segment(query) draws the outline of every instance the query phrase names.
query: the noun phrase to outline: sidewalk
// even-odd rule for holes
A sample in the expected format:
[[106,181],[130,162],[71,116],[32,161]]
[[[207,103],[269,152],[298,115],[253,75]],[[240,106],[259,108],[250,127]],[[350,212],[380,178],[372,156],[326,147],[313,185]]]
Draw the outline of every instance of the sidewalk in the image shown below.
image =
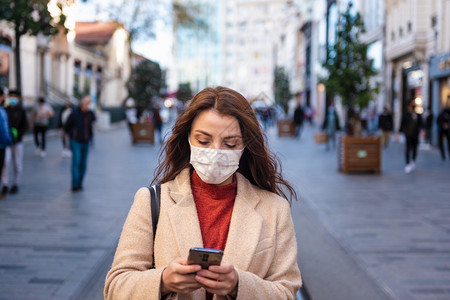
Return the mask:
[[[416,171],[404,175],[403,145],[392,143],[383,153],[383,174],[343,174],[338,172],[336,153],[313,143],[314,128],[306,129],[301,139],[276,136],[275,128],[271,128],[268,133],[271,148],[282,158],[284,174],[296,187],[302,200],[293,204],[292,209],[299,248],[299,263],[306,286],[314,300],[329,299],[450,299],[450,162],[442,162],[436,150],[419,151]],[[61,144],[59,139],[53,138],[48,141],[47,157],[43,158],[34,155],[34,146],[30,141],[25,144],[24,171],[18,195],[9,195],[0,202],[0,299],[100,299],[105,272],[110,265],[121,229],[136,190],[150,182],[158,159],[159,145],[131,144],[127,128],[119,127],[107,132],[98,132],[90,153],[84,192],[73,194],[70,190],[70,159],[61,157]]]
[[83,192],[73,194],[70,190],[70,159],[61,157],[61,140],[54,138],[48,139],[47,157],[43,158],[34,155],[34,145],[30,142],[25,143],[23,176],[18,195],[7,195],[0,203],[0,299],[88,299],[98,290],[98,282],[103,285],[104,276],[102,273],[110,264],[124,220],[133,200],[134,194],[139,187],[148,185],[157,162],[159,145],[140,144],[133,146],[126,128],[122,127],[108,132],[100,132],[96,134],[94,147],[90,149],[87,173]]
[[419,151],[416,170],[409,174],[404,174],[404,144],[392,143],[383,152],[383,163],[382,174],[342,174],[337,171],[337,150],[326,151],[324,145],[313,144],[314,128],[306,128],[301,139],[277,137],[274,129],[268,135],[274,149],[282,157],[285,176],[295,184],[302,199],[293,205],[293,214],[298,239],[300,262],[304,280],[313,299],[450,299],[450,161],[442,162],[437,149]]

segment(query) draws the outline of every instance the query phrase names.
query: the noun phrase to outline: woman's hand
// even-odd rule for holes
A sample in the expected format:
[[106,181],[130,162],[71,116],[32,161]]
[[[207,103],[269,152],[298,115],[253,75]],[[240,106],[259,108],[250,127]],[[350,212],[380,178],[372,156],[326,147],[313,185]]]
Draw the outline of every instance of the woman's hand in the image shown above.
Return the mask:
[[195,279],[197,281],[209,292],[215,294],[224,296],[225,295],[229,295],[236,299],[237,296],[238,288],[238,274],[233,265],[228,263],[223,263],[219,266],[210,266],[208,270],[203,269],[197,272]]
[[182,294],[187,294],[196,290],[202,286],[199,282],[195,280],[196,273],[202,269],[200,265],[187,265],[187,259],[177,258],[170,263],[164,270],[162,274],[161,281],[161,294],[165,295],[171,292]]

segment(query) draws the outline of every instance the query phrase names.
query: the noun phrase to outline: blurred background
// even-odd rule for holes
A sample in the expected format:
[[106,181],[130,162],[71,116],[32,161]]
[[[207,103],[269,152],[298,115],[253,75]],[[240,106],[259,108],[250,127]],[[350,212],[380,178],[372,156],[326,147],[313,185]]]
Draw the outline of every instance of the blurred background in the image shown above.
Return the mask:
[[[357,42],[365,46],[364,61],[369,62],[371,73],[362,74],[373,91],[357,108],[365,118],[372,118],[386,107],[392,111],[396,129],[409,101],[414,98],[419,112],[429,112],[436,116],[447,103],[450,93],[449,65],[450,37],[449,3],[445,0],[421,1],[343,0],[251,1],[161,1],[37,0],[31,4],[25,1],[2,1],[0,36],[0,87],[5,89],[14,88],[21,90],[25,107],[32,107],[39,96],[45,96],[56,109],[67,100],[74,102],[83,94],[91,94],[98,110],[101,127],[124,118],[125,101],[131,98],[140,112],[151,103],[164,110],[177,108],[179,111],[191,95],[207,86],[224,85],[240,91],[255,107],[279,105],[281,114],[292,114],[297,102],[312,110],[318,122],[322,121],[327,103],[334,102],[344,125],[348,105],[346,97],[333,90],[326,77],[333,72],[326,66],[334,56],[333,48],[339,40],[339,26],[343,25],[343,15],[347,11],[362,24]],[[141,78],[144,72],[147,80],[140,83],[136,78]],[[356,21],[350,26],[359,27]]]
[[[47,155],[36,155],[31,128],[23,138],[23,171],[19,192],[0,199],[0,299],[102,299],[103,280],[110,266],[124,220],[138,188],[149,184],[158,162],[160,146],[194,94],[208,86],[222,85],[235,89],[244,95],[256,112],[271,148],[283,162],[285,178],[293,183],[300,197],[292,206],[304,286],[297,298],[326,299],[450,299],[450,225],[448,148],[450,119],[450,0],[442,0],[121,0],[0,0],[0,88],[6,96],[6,109],[10,90],[19,90],[28,119],[41,96],[53,109],[56,115],[49,120]],[[84,191],[75,193],[70,192],[70,157],[61,146],[60,113],[68,103],[78,105],[83,95],[90,95],[97,118]],[[415,105],[414,110],[424,121],[420,130],[417,166],[404,171],[404,136],[399,134],[402,118],[412,100]],[[337,122],[332,136],[324,122],[331,114]],[[383,116],[389,116],[387,126],[380,124]],[[329,148],[335,130],[337,135],[336,142]]]

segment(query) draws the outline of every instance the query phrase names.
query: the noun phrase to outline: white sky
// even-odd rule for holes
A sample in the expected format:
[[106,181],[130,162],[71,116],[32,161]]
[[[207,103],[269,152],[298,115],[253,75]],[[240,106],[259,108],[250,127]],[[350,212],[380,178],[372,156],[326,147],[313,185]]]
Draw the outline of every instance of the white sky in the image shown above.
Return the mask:
[[[165,68],[169,67],[171,60],[171,54],[172,36],[169,28],[160,23],[156,23],[154,28],[156,37],[154,40],[149,40],[133,41],[133,50],[134,52],[159,63],[161,67]],[[76,21],[95,21],[96,7],[97,5],[105,7],[106,6],[105,2],[109,2],[114,0],[90,0],[85,3],[77,0]],[[103,20],[107,20],[107,15],[99,13],[99,19]]]

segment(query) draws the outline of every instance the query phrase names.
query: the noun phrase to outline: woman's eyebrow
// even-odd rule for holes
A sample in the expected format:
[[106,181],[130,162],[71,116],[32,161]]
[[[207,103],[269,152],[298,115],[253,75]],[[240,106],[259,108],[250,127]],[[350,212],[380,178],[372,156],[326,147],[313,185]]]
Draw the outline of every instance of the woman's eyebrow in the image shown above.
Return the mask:
[[230,135],[232,136],[228,136],[223,138],[224,140],[236,138],[242,138],[242,136],[240,135]]
[[209,137],[212,137],[212,135],[202,130],[197,129],[196,131],[195,129],[195,133],[200,133],[205,135]]

